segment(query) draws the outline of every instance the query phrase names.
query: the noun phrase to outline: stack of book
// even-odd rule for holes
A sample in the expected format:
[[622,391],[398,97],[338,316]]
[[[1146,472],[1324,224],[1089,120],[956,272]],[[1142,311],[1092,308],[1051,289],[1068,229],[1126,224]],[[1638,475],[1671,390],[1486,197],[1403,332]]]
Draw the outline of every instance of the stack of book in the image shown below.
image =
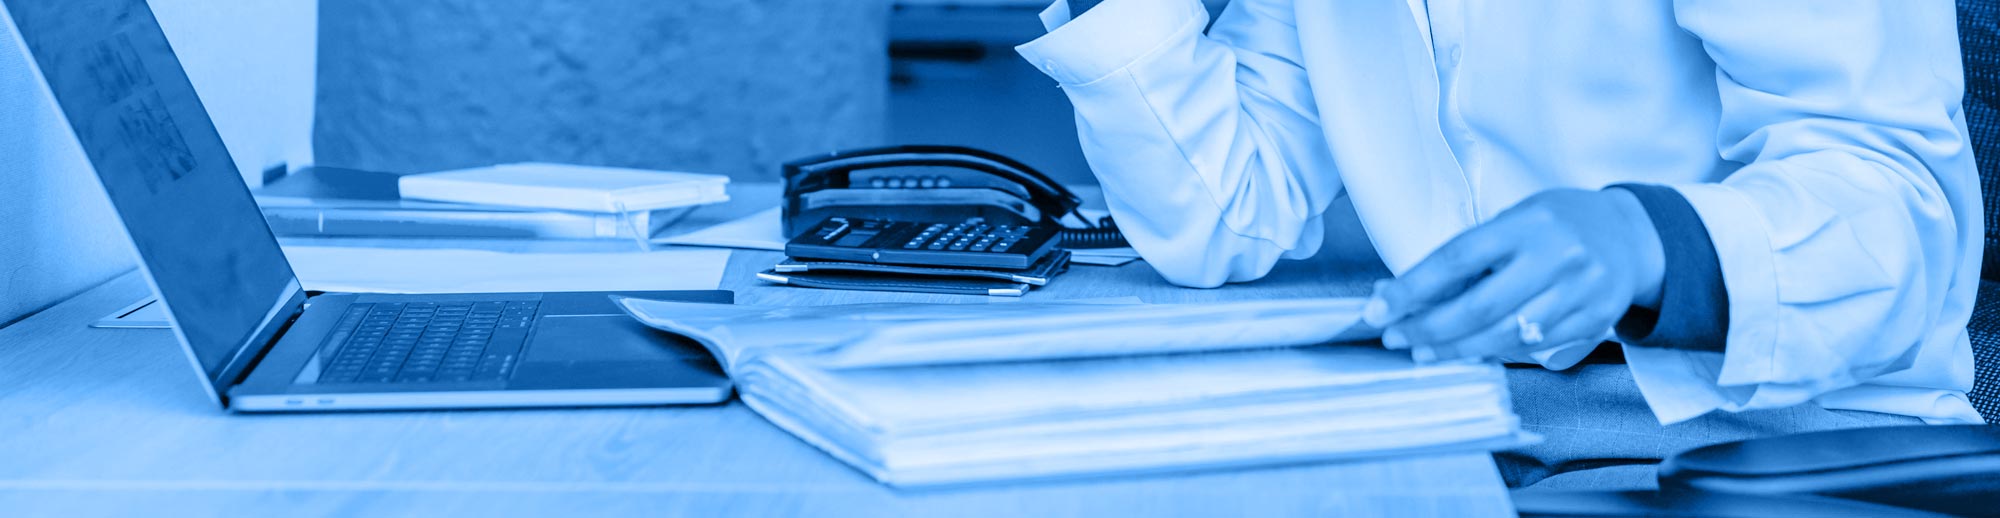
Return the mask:
[[283,236],[451,237],[574,239],[645,239],[696,206],[726,201],[726,176],[553,164],[522,163],[434,173],[389,173],[325,167],[306,168],[277,179],[253,192],[274,233]]
[[1366,342],[1377,332],[1359,323],[1360,299],[1321,299],[1178,305],[1040,303],[969,305],[878,304],[805,308],[726,306],[625,299],[621,304],[646,324],[701,341],[722,361],[746,404],[774,423],[885,484],[921,486],[1238,466],[1507,448],[1529,439],[1518,429],[1500,369],[1488,364],[1415,365],[1406,354]]

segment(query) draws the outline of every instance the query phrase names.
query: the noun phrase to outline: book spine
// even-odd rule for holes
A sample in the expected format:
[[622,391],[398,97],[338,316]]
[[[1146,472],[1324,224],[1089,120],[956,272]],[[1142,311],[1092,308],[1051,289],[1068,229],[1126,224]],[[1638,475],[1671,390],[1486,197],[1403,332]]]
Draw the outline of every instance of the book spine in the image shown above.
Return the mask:
[[284,236],[436,237],[575,239],[631,238],[632,232],[613,215],[555,212],[468,212],[462,211],[329,209],[306,207],[266,207],[263,212],[274,234]]

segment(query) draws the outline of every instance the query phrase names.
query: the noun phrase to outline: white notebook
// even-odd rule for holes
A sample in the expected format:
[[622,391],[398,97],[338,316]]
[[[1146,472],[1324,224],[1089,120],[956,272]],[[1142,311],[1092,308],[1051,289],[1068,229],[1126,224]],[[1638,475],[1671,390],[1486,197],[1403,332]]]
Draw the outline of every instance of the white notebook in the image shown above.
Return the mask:
[[719,175],[545,163],[515,163],[487,167],[408,175],[398,180],[402,198],[474,204],[497,205],[599,213],[639,212],[716,203],[729,200],[725,190],[729,178]]
[[886,484],[912,487],[1244,466],[1510,448],[1532,439],[1517,428],[1502,368],[1482,363],[1413,364],[1407,353],[1364,343],[1380,333],[1361,322],[1362,298],[1148,305],[1029,302],[998,304],[859,304],[807,307],[765,307],[619,299],[626,311],[650,326],[700,341],[720,360],[747,406],[780,427]]

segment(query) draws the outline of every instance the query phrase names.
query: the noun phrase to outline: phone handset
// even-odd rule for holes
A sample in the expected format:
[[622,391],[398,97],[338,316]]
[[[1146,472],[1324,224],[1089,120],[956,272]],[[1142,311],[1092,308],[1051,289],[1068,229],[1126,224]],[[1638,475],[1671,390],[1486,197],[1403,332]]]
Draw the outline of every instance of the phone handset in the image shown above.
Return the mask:
[[[1058,228],[1063,248],[1120,248],[1128,244],[1109,216],[1092,221],[1078,211],[1082,199],[1037,170],[1011,158],[979,149],[958,146],[912,145],[853,150],[794,161],[783,165],[785,187],[784,232],[789,239],[812,228],[830,217],[853,217],[913,220],[936,220],[976,218]],[[1064,225],[1064,218],[1074,219],[1077,225]]]

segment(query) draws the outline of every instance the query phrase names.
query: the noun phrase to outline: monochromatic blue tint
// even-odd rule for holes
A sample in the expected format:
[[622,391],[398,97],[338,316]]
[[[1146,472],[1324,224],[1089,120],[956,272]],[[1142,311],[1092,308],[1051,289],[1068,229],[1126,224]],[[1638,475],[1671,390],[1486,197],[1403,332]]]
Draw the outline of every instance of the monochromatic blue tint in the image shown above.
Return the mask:
[[707,172],[772,182],[778,164],[806,154],[884,143],[887,60],[884,50],[888,0],[675,1],[622,0],[581,2],[451,0],[441,1],[359,0],[320,3],[320,100],[314,136],[319,164],[392,172],[435,171],[522,160]]
[[114,204],[169,311],[205,378],[218,379],[237,376],[250,360],[239,355],[254,340],[288,300],[298,296],[298,285],[236,170],[230,156],[153,15],[141,2],[23,3],[10,11],[30,53],[36,57],[55,97]]
[[2000,267],[2000,2],[1989,0],[1770,1],[1216,0],[0,0],[0,460],[0,515],[1370,516],[1923,516],[2000,514]]

